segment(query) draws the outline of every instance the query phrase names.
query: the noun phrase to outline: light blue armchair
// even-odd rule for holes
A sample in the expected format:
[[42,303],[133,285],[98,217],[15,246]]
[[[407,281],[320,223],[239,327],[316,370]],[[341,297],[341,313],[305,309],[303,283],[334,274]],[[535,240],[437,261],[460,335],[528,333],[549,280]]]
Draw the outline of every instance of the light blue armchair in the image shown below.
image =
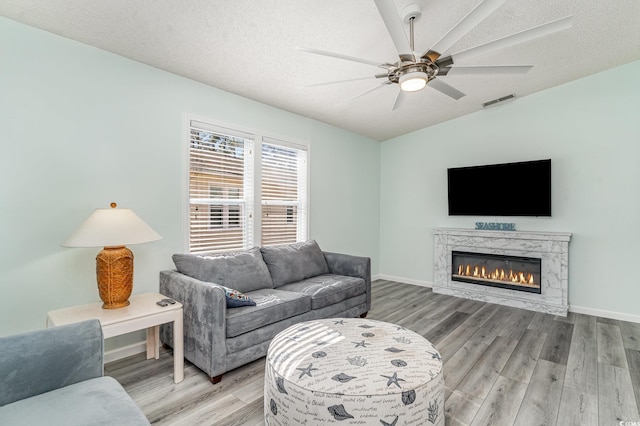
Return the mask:
[[148,420],[118,382],[113,378],[103,376],[103,335],[98,319],[0,338],[0,424],[5,425],[149,425]]

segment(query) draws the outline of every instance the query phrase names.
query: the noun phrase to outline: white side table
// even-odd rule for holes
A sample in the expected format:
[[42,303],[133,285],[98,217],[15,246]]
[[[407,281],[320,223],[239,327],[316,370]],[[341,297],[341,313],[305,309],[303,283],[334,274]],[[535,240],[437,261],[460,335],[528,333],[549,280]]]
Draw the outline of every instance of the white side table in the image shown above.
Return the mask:
[[130,305],[120,309],[103,309],[101,302],[61,309],[48,312],[46,326],[50,327],[74,323],[90,319],[98,319],[101,323],[104,339],[144,329],[147,333],[147,359],[159,359],[159,325],[174,322],[173,333],[174,383],[180,383],[184,377],[183,330],[183,313],[182,304],[178,302],[162,307],[155,303],[167,297],[157,293],[148,293],[130,296]]

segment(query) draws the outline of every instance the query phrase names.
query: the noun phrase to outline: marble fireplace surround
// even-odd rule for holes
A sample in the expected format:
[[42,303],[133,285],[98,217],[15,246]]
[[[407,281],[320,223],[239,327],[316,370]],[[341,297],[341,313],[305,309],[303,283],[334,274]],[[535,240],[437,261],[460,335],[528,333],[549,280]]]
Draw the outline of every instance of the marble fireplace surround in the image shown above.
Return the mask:
[[[568,308],[568,247],[571,233],[544,232],[498,231],[446,228],[434,228],[434,275],[433,292],[494,303],[557,315],[566,316]],[[451,275],[452,251],[459,251],[541,258],[541,294],[528,293],[520,291],[453,281]]]

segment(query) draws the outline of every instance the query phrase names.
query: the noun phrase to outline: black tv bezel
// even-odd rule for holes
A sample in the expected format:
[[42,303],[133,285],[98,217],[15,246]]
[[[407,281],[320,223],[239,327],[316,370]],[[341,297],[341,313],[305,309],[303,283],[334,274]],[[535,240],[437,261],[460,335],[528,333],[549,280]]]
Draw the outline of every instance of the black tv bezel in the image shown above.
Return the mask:
[[[487,216],[510,217],[552,217],[552,191],[551,159],[543,159],[537,160],[523,161],[504,163],[487,164],[474,166],[454,167],[447,169],[447,189],[448,211],[448,216]],[[490,211],[471,211],[469,208],[464,211],[456,211],[452,212],[452,194],[455,190],[451,188],[451,175],[452,171],[461,170],[467,170],[494,168],[504,167],[513,168],[536,164],[537,163],[545,163],[549,165],[546,168],[548,186],[546,192],[548,198],[545,205],[549,209],[524,211],[517,213],[506,213],[500,210]],[[501,204],[496,204],[497,208]]]

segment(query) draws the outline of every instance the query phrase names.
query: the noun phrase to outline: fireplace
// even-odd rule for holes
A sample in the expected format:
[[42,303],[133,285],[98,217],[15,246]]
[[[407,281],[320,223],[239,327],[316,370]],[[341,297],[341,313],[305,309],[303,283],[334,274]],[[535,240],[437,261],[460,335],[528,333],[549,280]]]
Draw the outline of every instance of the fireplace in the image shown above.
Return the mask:
[[452,280],[461,282],[541,294],[541,258],[527,257],[456,251],[452,250],[451,275]]
[[434,271],[433,292],[439,293],[558,315],[567,316],[568,298],[569,233],[508,231],[441,228],[434,228]]

